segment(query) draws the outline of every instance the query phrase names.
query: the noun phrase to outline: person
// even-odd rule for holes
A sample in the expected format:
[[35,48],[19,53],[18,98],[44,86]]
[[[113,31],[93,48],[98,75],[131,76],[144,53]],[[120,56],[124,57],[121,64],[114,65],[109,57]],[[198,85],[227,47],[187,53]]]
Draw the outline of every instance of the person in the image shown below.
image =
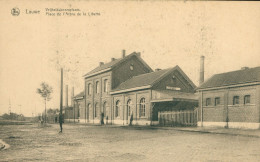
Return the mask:
[[101,125],[104,125],[104,113],[102,111],[101,116]]
[[60,114],[59,117],[60,130],[59,134],[60,133],[62,133],[62,124],[63,122],[62,117],[63,119],[62,114]]
[[108,123],[108,116],[106,116],[106,126]]
[[133,112],[131,112],[130,121],[129,125],[132,126],[133,116]]

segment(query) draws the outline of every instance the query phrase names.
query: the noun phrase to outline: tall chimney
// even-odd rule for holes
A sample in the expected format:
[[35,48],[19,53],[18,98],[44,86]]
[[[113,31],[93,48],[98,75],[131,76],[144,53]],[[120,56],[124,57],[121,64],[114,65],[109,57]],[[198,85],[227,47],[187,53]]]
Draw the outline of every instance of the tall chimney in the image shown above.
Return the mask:
[[123,48],[122,53],[122,58],[126,57],[125,56],[125,52],[126,52]]
[[203,56],[201,56],[200,59],[200,75],[199,84],[201,85],[204,81],[204,61],[205,57]]
[[74,87],[72,87],[71,98],[71,106],[74,107]]
[[66,107],[68,107],[68,85],[66,85]]
[[104,65],[104,62],[100,62],[99,65],[100,66]]

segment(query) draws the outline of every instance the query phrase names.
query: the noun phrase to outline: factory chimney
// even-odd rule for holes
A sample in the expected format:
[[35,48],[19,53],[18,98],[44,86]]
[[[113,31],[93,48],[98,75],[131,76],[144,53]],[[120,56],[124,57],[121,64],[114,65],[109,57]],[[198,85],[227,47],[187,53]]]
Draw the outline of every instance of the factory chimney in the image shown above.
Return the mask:
[[66,85],[66,107],[68,107],[68,85]]
[[125,56],[126,51],[123,49],[122,52],[122,58],[126,57]]
[[199,81],[199,85],[201,85],[204,81],[204,61],[205,57],[203,56],[201,56],[200,59],[200,76],[199,74],[200,78]]
[[74,107],[74,87],[72,87],[71,98],[71,106]]

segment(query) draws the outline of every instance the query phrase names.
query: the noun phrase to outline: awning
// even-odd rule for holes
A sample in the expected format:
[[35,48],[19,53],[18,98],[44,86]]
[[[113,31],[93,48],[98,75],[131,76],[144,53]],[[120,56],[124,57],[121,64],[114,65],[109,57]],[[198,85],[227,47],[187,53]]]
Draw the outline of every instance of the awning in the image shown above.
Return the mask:
[[178,101],[191,102],[198,102],[198,95],[193,93],[189,93],[173,91],[165,90],[156,90],[152,92],[153,94],[153,96],[151,102],[157,103],[155,102],[174,102]]

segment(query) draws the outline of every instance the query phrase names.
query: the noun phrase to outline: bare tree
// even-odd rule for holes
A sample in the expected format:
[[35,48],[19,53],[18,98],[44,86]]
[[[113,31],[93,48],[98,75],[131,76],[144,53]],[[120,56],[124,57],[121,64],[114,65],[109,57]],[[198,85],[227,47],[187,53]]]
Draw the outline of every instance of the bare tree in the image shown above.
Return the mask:
[[46,101],[49,101],[51,98],[51,94],[53,91],[52,87],[47,84],[48,83],[42,82],[41,84],[41,88],[39,88],[37,89],[37,93],[41,95],[41,96],[44,100],[45,104],[45,124],[46,122],[46,113],[47,115],[46,108]]

